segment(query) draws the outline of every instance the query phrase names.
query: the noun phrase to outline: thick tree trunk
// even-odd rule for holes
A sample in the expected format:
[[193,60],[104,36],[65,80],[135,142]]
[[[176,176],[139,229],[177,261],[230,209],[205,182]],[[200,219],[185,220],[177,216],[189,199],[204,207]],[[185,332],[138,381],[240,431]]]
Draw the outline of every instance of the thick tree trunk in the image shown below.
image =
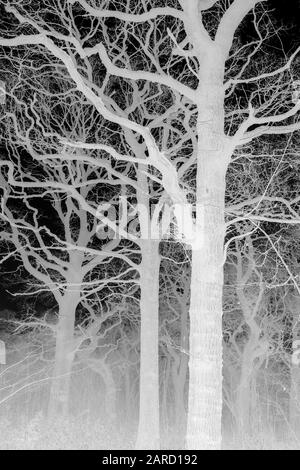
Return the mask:
[[140,388],[139,421],[136,445],[136,449],[159,449],[160,443],[159,420],[159,355],[158,344],[159,324],[158,320],[159,304],[159,272],[160,266],[159,243],[155,241],[147,240],[143,240],[141,244],[142,262],[140,268],[140,282],[141,296],[140,301],[141,323],[140,352]]
[[74,357],[74,329],[76,308],[79,301],[79,293],[70,291],[65,294],[59,307],[59,321],[57,327],[56,340],[55,355],[53,373],[48,409],[48,417],[50,420],[58,417],[67,416],[69,411],[69,397],[71,378],[72,368]]
[[192,267],[190,313],[190,349],[189,372],[189,395],[187,437],[187,445],[189,449],[221,449],[222,386],[222,304],[225,225],[224,221],[225,199],[225,178],[229,159],[224,137],[224,104],[223,79],[224,61],[221,56],[208,51],[201,63],[198,110],[197,202],[196,237],[200,246],[194,247],[192,255]]
[[219,449],[221,444],[222,390],[222,314],[224,222],[225,174],[212,167],[211,172],[203,181],[203,186],[207,186],[207,193],[211,196],[208,203],[203,208],[203,226],[197,236],[203,238],[203,248],[193,251],[192,266],[190,316],[190,349],[189,372],[189,398],[187,436],[187,445],[189,449]]

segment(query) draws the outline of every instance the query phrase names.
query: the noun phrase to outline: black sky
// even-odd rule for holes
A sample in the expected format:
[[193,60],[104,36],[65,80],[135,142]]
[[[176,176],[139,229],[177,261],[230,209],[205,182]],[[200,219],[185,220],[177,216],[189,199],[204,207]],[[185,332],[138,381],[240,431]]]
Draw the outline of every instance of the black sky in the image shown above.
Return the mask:
[[284,42],[285,47],[289,50],[296,47],[296,45],[300,43],[300,0],[269,0],[268,7],[273,10],[273,14],[279,23],[289,28],[289,30],[285,33],[281,34],[282,39]]
[[[272,14],[278,22],[287,27],[288,29],[285,33],[281,33],[280,35],[284,45],[286,52],[293,50],[300,45],[300,0],[269,0],[265,6],[273,10]],[[13,308],[14,300],[6,293],[4,288],[0,285],[0,310],[4,308]]]

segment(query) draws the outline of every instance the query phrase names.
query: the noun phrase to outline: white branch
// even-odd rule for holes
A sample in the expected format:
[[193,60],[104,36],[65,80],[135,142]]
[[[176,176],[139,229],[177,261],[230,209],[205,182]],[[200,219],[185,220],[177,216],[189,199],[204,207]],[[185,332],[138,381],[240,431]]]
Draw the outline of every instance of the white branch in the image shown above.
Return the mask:
[[229,53],[232,46],[234,35],[238,27],[246,16],[257,4],[267,0],[235,0],[232,5],[228,8],[220,22],[216,36],[215,40],[216,44],[220,47],[224,54],[226,58]]
[[84,0],[67,0],[71,4],[79,3],[91,16],[98,18],[107,18],[112,17],[123,21],[135,23],[140,23],[155,19],[159,16],[172,16],[178,19],[183,20],[184,16],[183,12],[174,8],[168,7],[161,7],[153,8],[147,12],[139,14],[132,14],[116,10],[104,10],[99,8],[95,8],[90,5]]

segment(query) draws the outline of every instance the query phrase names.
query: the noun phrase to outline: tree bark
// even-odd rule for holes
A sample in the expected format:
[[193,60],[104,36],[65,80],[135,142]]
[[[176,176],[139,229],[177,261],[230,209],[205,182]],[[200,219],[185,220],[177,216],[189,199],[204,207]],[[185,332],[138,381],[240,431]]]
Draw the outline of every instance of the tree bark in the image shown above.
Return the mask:
[[193,249],[192,262],[190,317],[189,395],[187,437],[187,448],[192,449],[221,449],[222,387],[222,307],[225,224],[224,220],[225,200],[225,177],[229,160],[224,139],[224,94],[223,87],[224,61],[222,57],[212,51],[208,51],[207,56],[202,58],[200,78],[198,107],[198,148],[197,171],[197,196],[196,237],[200,245]]
[[50,395],[48,407],[48,417],[50,420],[58,417],[67,416],[69,412],[69,399],[72,368],[75,354],[74,335],[75,317],[76,311],[80,298],[80,292],[69,287],[62,299],[59,309],[59,318],[56,335],[55,355],[52,382],[50,391]]
[[188,376],[188,355],[189,345],[188,343],[189,339],[188,332],[189,328],[188,319],[188,302],[182,302],[180,313],[180,322],[181,326],[180,331],[180,355],[174,357],[172,365],[172,374],[174,390],[174,402],[176,419],[177,443],[177,449],[184,444],[186,434],[187,420],[186,397],[186,387]]
[[242,440],[243,441],[251,435],[252,421],[252,417],[251,412],[253,404],[252,399],[255,393],[253,390],[254,385],[253,376],[253,365],[251,355],[248,361],[245,353],[243,356],[241,367],[241,371],[240,382],[238,386],[236,400],[236,411],[238,423],[238,433]]
[[139,411],[139,420],[136,444],[136,449],[146,449],[148,450],[160,448],[159,411],[159,356],[158,343],[159,323],[158,319],[159,305],[159,273],[160,265],[159,242],[150,240],[143,240],[141,243],[142,260],[140,268],[140,301],[141,323],[140,350],[140,388]]
[[187,445],[189,449],[220,449],[221,445],[222,391],[222,309],[223,275],[224,211],[225,180],[224,175],[212,171],[203,182],[211,195],[210,204],[204,207],[204,226],[197,236],[203,238],[203,247],[193,252],[192,267],[190,317],[190,348],[189,371],[189,398],[187,436]]
[[186,357],[183,357],[180,359],[179,370],[173,371],[174,397],[174,404],[176,416],[176,420],[175,427],[177,434],[175,441],[177,447],[184,444],[185,437],[186,433],[186,420],[187,416],[186,412],[186,408],[185,389],[187,376],[188,366],[188,361]]

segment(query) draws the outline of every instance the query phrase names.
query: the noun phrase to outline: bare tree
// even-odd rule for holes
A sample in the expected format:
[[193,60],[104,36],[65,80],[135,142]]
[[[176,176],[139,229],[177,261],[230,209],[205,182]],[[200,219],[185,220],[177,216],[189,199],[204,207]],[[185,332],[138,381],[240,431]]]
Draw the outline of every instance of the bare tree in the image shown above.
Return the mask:
[[[108,180],[99,175],[99,166],[87,166],[82,158],[78,159],[76,149],[70,152],[63,150],[61,144],[55,145],[47,140],[59,119],[56,106],[62,113],[61,131],[71,137],[73,131],[76,136],[88,131],[94,124],[90,109],[72,98],[70,103],[62,100],[69,94],[61,88],[61,96],[53,95],[44,80],[43,71],[35,79],[39,84],[39,99],[35,94],[28,105],[26,82],[16,80],[9,92],[7,109],[3,119],[6,129],[5,143],[10,151],[9,158],[1,168],[1,186],[4,191],[1,202],[1,217],[3,224],[2,239],[9,247],[8,253],[2,258],[2,262],[15,257],[32,278],[29,290],[20,295],[38,295],[46,291],[51,292],[57,305],[57,323],[50,322],[46,314],[41,320],[33,316],[19,326],[27,328],[44,328],[52,331],[56,342],[52,385],[50,394],[49,417],[61,416],[68,412],[70,382],[74,358],[81,345],[91,334],[96,335],[107,318],[115,318],[113,310],[102,316],[101,304],[95,307],[96,312],[88,306],[98,293],[107,288],[108,281],[105,276],[105,266],[109,266],[112,260],[118,259],[120,272],[111,275],[109,282],[122,284],[122,275],[130,272],[135,263],[130,267],[126,264],[128,251],[121,247],[118,253],[113,252],[121,240],[99,240],[98,219],[92,217],[68,194],[74,190],[78,196],[89,202],[95,213],[102,198],[95,185]],[[49,154],[50,164],[45,154],[41,159],[36,158],[38,150],[49,147],[57,152],[58,162],[53,154]],[[79,304],[87,311],[82,325],[76,316]],[[104,158],[102,167],[102,176],[109,164]],[[27,160],[21,156],[27,150]],[[101,263],[104,268],[99,272]]]
[[[20,47],[28,51],[46,52],[55,67],[60,69],[73,81],[78,93],[95,106],[95,110],[107,121],[114,124],[118,130],[130,130],[145,147],[146,158],[118,153],[112,144],[106,146],[95,139],[63,142],[70,147],[104,150],[117,161],[136,163],[148,169],[147,176],[160,184],[172,203],[185,206],[190,199],[195,204],[194,237],[192,264],[190,315],[189,402],[187,441],[188,448],[216,449],[221,447],[222,381],[222,304],[225,225],[225,205],[226,173],[238,149],[268,135],[288,135],[299,129],[299,124],[294,117],[298,115],[300,103],[295,97],[290,69],[299,51],[295,50],[288,59],[282,53],[282,63],[265,61],[263,45],[275,31],[263,8],[266,0],[204,1],[159,2],[153,6],[151,1],[132,2],[123,0],[116,8],[113,2],[92,3],[85,0],[68,0],[37,8],[34,3],[8,1],[6,8],[12,25],[0,39],[0,44],[9,50]],[[170,127],[175,134],[181,134],[178,140],[171,138],[162,145],[158,130],[148,126],[147,115],[141,124],[133,115],[126,117],[114,110],[119,96],[106,96],[107,77],[114,77],[139,86],[146,82],[165,91],[165,109],[158,110],[161,126]],[[231,212],[239,219],[259,220],[256,210],[260,200],[247,200]],[[239,27],[246,17],[250,19],[250,14],[254,20],[254,32],[258,38],[243,44],[239,42]],[[85,200],[73,191],[73,195],[83,208],[95,215]],[[84,13],[88,19],[83,29],[78,28],[76,18]],[[247,215],[240,215],[245,206],[252,206]],[[186,180],[193,175],[193,179],[187,187]],[[104,79],[99,78],[99,70],[103,71]],[[151,445],[157,445],[157,431],[155,439]]]

